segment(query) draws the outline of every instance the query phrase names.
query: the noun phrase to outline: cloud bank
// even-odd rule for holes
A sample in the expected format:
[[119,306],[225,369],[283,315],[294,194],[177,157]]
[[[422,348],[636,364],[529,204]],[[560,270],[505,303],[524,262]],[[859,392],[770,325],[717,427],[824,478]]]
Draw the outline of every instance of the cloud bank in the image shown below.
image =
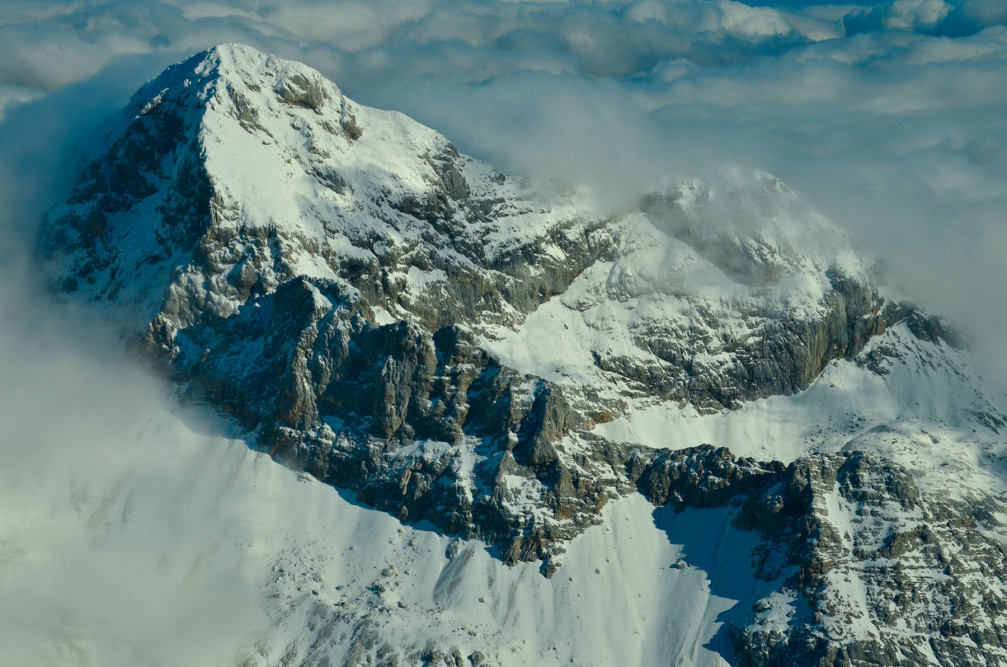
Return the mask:
[[[163,383],[125,361],[115,339],[105,328],[68,307],[37,308],[39,295],[27,292],[11,261],[0,272],[0,305],[5,314],[0,329],[0,498],[0,663],[14,665],[144,665],[234,664],[267,623],[256,591],[259,572],[239,570],[235,545],[255,539],[241,515],[253,497],[219,486],[228,473],[222,438],[203,435],[193,428],[195,416],[183,421],[169,400]],[[207,433],[222,430],[211,422],[198,428]]]

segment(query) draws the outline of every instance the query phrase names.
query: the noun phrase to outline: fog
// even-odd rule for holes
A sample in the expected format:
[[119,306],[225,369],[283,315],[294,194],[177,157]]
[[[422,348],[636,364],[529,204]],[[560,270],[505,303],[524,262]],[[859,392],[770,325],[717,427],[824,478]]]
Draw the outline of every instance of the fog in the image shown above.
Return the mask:
[[226,664],[264,628],[265,618],[256,590],[260,572],[235,570],[234,545],[254,538],[241,514],[248,499],[220,488],[228,469],[223,425],[174,407],[162,382],[126,360],[115,336],[83,313],[50,304],[40,309],[42,297],[23,288],[25,277],[9,262],[3,271],[0,303],[4,316],[0,332],[0,458],[0,644],[5,665],[155,665]]
[[[240,638],[263,622],[248,582],[216,561],[192,583],[179,568],[211,538],[196,509],[157,516],[157,504],[184,502],[177,492],[202,448],[223,447],[224,424],[180,416],[164,385],[128,359],[116,335],[79,310],[51,303],[30,260],[34,231],[46,208],[65,196],[76,175],[102,144],[104,122],[141,83],[170,63],[216,43],[238,41],[315,66],[359,103],[401,110],[447,135],[460,149],[512,173],[590,183],[617,208],[649,189],[732,165],[769,171],[852,235],[865,252],[883,260],[891,286],[964,329],[995,386],[1007,388],[1007,358],[1000,354],[1007,309],[1007,93],[1007,7],[998,0],[899,0],[834,4],[801,1],[611,0],[607,2],[281,1],[274,0],[61,2],[0,0],[0,163],[0,453],[0,496],[0,644],[32,651],[43,643],[22,640],[75,631],[60,647],[89,640],[114,652],[122,636],[142,637],[151,654],[121,659],[184,665],[186,656],[230,655],[214,636]],[[92,520],[107,490],[139,475],[148,489],[149,522]],[[247,530],[230,500],[216,513],[212,530]],[[169,628],[177,642],[159,638],[157,628]]]

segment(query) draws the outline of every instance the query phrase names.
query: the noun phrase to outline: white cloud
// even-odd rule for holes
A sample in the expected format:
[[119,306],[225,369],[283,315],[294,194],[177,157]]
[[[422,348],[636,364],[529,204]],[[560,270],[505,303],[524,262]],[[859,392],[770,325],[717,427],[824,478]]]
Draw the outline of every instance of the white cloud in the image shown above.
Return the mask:
[[4,252],[0,257],[0,306],[6,314],[0,324],[0,455],[5,463],[0,468],[0,641],[5,665],[159,665],[234,664],[267,623],[257,591],[257,582],[237,568],[233,544],[253,537],[243,533],[241,498],[208,488],[196,476],[200,454],[218,447],[218,439],[199,435],[172,412],[163,383],[125,361],[111,333],[71,308],[36,308],[46,297],[20,288],[32,274]]
[[988,26],[1007,23],[1007,5],[1000,0],[966,0],[962,4],[962,13],[966,16],[974,21],[981,26]]
[[2,121],[6,107],[25,103],[37,98],[41,94],[39,91],[14,85],[8,85],[4,86],[0,86],[0,121]]
[[766,7],[751,7],[743,3],[732,0],[721,0],[719,4],[720,9],[723,14],[721,21],[724,28],[728,33],[756,37],[761,37],[786,34],[792,30],[791,26],[779,11]]
[[886,28],[893,29],[909,30],[920,27],[931,28],[935,26],[949,14],[953,7],[942,0],[894,0],[888,9],[883,23]]

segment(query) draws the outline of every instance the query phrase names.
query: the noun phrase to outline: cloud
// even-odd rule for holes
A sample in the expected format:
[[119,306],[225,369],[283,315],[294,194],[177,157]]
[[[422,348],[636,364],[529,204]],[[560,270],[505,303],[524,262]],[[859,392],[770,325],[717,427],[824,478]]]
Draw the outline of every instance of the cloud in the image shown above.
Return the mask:
[[719,7],[722,13],[720,24],[728,33],[753,37],[761,37],[786,34],[793,30],[792,26],[779,11],[768,7],[751,7],[743,3],[730,0],[721,0]]
[[[312,64],[329,66],[352,55],[358,71],[342,69],[344,86],[358,78],[386,74],[379,65],[385,61],[405,68],[404,77],[414,71],[412,55],[420,53],[432,63],[465,71],[463,61],[442,59],[465,45],[478,62],[487,57],[509,59],[519,68],[530,58],[576,63],[578,73],[597,76],[622,76],[646,71],[665,58],[686,57],[701,63],[739,62],[759,53],[841,35],[841,24],[798,13],[724,0],[715,3],[687,0],[670,4],[653,2],[563,3],[424,0],[416,3],[343,1],[334,3],[242,1],[214,2],[108,0],[98,3],[0,3],[0,40],[5,48],[0,84],[28,86],[48,90],[91,75],[116,58],[147,52],[176,53],[196,50],[227,40],[241,41],[291,57],[315,56]],[[486,80],[485,66],[477,66],[468,74],[468,81]]]
[[913,31],[933,29],[945,19],[953,11],[953,6],[942,0],[893,0],[877,6],[852,11],[843,20],[848,32],[899,30]]
[[31,89],[13,85],[7,85],[5,86],[0,86],[0,121],[2,121],[5,109],[9,106],[13,106],[25,103],[37,98],[41,94],[36,91]]
[[961,5],[960,12],[961,14],[971,20],[977,25],[986,27],[994,25],[1000,25],[1007,24],[1007,5],[997,0],[967,0]]
[[249,540],[242,517],[244,497],[218,488],[225,473],[207,455],[221,448],[221,439],[199,434],[175,414],[162,382],[125,360],[113,332],[71,307],[36,307],[45,297],[25,287],[32,275],[30,268],[0,254],[0,307],[6,315],[0,323],[0,458],[0,638],[5,664],[152,665],[230,664],[267,624],[253,574],[236,568],[234,544]]
[[888,8],[883,23],[884,27],[888,29],[900,29],[931,28],[947,17],[953,7],[943,0],[894,0]]

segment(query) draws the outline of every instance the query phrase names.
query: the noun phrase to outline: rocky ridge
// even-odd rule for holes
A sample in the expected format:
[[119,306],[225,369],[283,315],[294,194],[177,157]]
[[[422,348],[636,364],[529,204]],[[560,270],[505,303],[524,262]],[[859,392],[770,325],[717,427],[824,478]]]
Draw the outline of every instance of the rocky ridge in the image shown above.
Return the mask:
[[922,495],[908,470],[872,454],[855,452],[801,458],[787,466],[734,459],[726,450],[704,449],[688,452],[669,452],[640,479],[641,491],[656,504],[670,504],[677,509],[732,503],[737,508],[733,521],[739,528],[758,531],[762,541],[752,558],[758,577],[780,585],[768,596],[751,602],[750,612],[735,617],[727,630],[739,665],[770,665],[792,662],[809,665],[861,664],[898,665],[999,663],[1007,659],[1007,629],[1002,612],[1007,601],[1002,495],[979,494],[964,501]]
[[[859,452],[820,454],[791,463],[759,462],[710,447],[682,449],[679,442],[626,442],[599,435],[598,428],[648,405],[670,404],[712,415],[761,398],[802,392],[834,361],[853,361],[881,375],[896,353],[871,342],[898,326],[909,328],[918,346],[953,350],[961,341],[938,319],[882,296],[842,234],[807,208],[779,181],[763,174],[716,186],[692,181],[646,197],[636,212],[600,216],[586,193],[518,181],[460,153],[442,136],[398,114],[358,106],[312,69],[237,46],[222,46],[174,66],[138,91],[104,153],[87,169],[70,198],[49,214],[39,245],[58,291],[104,305],[175,379],[184,394],[230,414],[272,456],[408,521],[430,520],[443,531],[493,544],[505,562],[542,559],[545,574],[555,572],[564,543],[596,522],[606,501],[638,489],[656,504],[689,507],[738,506],[737,524],[760,531],[764,554],[780,554],[777,565],[761,565],[766,580],[785,577],[780,593],[731,628],[735,651],[753,664],[772,664],[786,655],[823,663],[895,664],[931,655],[906,655],[894,631],[852,636],[837,578],[852,577],[866,588],[869,604],[858,612],[876,628],[890,626],[895,609],[922,610],[904,632],[930,635],[932,655],[962,665],[970,659],[968,630],[925,611],[948,601],[984,618],[983,656],[1003,645],[996,615],[1002,590],[977,601],[971,582],[974,572],[995,567],[999,530],[992,496],[977,504],[920,499],[910,475],[893,463]],[[956,556],[969,567],[948,574],[940,590],[925,600],[896,565],[916,557],[921,571],[935,572]],[[835,504],[856,515],[841,534],[827,509]],[[797,599],[808,609],[780,625],[775,611]],[[979,406],[995,431],[1004,421],[996,409]],[[539,326],[549,316],[563,326]],[[745,222],[757,210],[759,225]]]

